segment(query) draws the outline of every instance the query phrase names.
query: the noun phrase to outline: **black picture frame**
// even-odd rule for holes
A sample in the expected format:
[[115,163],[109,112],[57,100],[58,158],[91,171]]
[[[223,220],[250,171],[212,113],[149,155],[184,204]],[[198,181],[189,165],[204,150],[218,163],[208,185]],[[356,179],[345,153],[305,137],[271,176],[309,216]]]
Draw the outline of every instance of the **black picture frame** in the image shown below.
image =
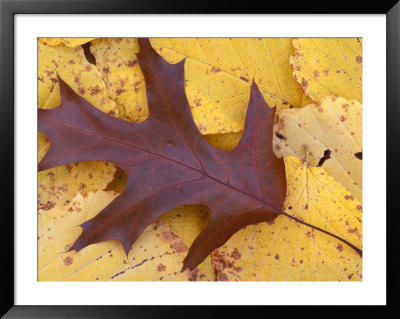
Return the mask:
[[[302,13],[313,14],[385,14],[387,19],[386,39],[387,47],[387,141],[387,185],[387,306],[375,307],[350,307],[346,306],[328,307],[318,307],[313,311],[321,311],[326,315],[345,317],[366,314],[378,314],[387,317],[398,316],[398,294],[396,290],[399,284],[395,263],[398,239],[396,228],[398,224],[395,196],[398,175],[400,123],[399,59],[400,55],[400,3],[396,0],[363,0],[343,1],[339,0],[283,1],[266,1],[256,4],[251,0],[238,4],[205,0],[200,2],[181,1],[143,0],[130,1],[126,0],[55,0],[51,1],[37,0],[0,0],[0,37],[1,43],[0,56],[0,149],[2,153],[0,160],[2,188],[2,214],[1,285],[1,305],[0,314],[6,318],[135,318],[179,317],[188,316],[194,318],[226,315],[230,313],[244,317],[249,315],[249,308],[211,307],[192,306],[186,307],[156,306],[16,306],[14,302],[14,200],[14,178],[15,172],[14,159],[14,19],[16,14],[113,14],[128,13],[143,14],[147,13],[160,14],[175,13],[190,14],[233,13],[298,14]],[[290,313],[296,316],[310,314],[308,307],[293,306],[282,309],[282,307],[251,307],[251,316],[257,310],[269,316]]]

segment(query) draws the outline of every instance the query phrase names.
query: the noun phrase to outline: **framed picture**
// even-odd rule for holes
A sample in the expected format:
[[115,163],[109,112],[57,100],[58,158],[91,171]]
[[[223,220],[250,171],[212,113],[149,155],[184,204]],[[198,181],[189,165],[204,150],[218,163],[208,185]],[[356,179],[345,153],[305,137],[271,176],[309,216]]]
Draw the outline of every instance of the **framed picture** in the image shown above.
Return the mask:
[[[399,84],[399,5],[395,0],[382,3],[354,1],[342,6],[332,0],[322,4],[293,2],[254,9],[233,6],[226,10],[219,4],[195,6],[177,2],[122,1],[30,1],[1,1],[1,106],[3,201],[4,248],[2,260],[3,278],[2,314],[5,318],[38,317],[117,317],[208,314],[207,308],[165,307],[172,305],[295,305],[330,305],[339,313],[358,311],[340,306],[383,305],[381,312],[395,312],[392,249],[394,245],[394,187],[390,187],[396,178]],[[289,307],[283,311],[304,312],[306,307]],[[215,315],[227,309],[214,308]]]

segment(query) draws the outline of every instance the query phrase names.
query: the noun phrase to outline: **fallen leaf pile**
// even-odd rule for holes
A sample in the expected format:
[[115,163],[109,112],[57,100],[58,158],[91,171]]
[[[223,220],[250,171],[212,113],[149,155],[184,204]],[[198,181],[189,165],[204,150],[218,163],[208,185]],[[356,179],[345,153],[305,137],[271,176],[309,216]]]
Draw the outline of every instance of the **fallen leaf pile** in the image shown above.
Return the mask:
[[151,39],[119,38],[39,38],[38,43],[38,96],[39,118],[38,153],[38,278],[42,281],[93,281],[100,280],[145,281],[153,280],[206,281],[358,281],[362,279],[362,38],[313,38],[301,39],[279,38],[155,38]]

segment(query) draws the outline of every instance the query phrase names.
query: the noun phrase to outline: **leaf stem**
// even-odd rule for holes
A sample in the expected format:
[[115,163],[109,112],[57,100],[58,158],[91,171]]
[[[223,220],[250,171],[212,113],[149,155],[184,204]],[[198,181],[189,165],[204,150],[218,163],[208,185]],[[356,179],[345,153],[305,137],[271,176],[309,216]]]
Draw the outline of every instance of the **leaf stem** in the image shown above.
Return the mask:
[[313,229],[315,229],[330,236],[335,238],[344,243],[350,247],[354,250],[362,257],[362,250],[357,247],[344,239],[340,237],[318,227],[303,221],[293,216],[288,214],[283,211],[272,206],[269,206],[278,212],[279,213],[299,223],[309,227]]

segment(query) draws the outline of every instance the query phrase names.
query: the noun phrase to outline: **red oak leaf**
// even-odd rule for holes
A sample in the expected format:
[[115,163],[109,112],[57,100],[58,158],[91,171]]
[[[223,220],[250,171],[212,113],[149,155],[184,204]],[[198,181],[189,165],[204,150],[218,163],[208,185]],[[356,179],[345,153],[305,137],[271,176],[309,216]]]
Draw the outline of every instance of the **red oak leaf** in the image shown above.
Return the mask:
[[73,162],[95,160],[111,162],[123,169],[128,176],[128,183],[123,193],[92,219],[82,224],[83,232],[70,249],[79,250],[90,244],[113,239],[122,241],[126,253],[148,224],[152,223],[162,214],[179,205],[200,204],[208,206],[211,211],[211,217],[208,225],[194,241],[184,262],[184,268],[194,269],[215,249],[221,246],[236,232],[247,225],[270,220],[282,213],[281,208],[286,196],[286,182],[283,159],[278,159],[272,151],[272,129],[275,111],[266,104],[257,86],[253,82],[246,118],[244,133],[238,146],[230,151],[221,150],[213,147],[202,137],[193,120],[184,89],[184,62],[173,65],[167,63],[154,51],[147,39],[140,39],[140,52],[138,60],[144,76],[150,116],[142,123],[131,123],[109,116],[93,107],[59,79],[62,101],[61,106],[50,110],[39,109],[39,130],[49,138],[51,147],[39,165],[39,171]]

